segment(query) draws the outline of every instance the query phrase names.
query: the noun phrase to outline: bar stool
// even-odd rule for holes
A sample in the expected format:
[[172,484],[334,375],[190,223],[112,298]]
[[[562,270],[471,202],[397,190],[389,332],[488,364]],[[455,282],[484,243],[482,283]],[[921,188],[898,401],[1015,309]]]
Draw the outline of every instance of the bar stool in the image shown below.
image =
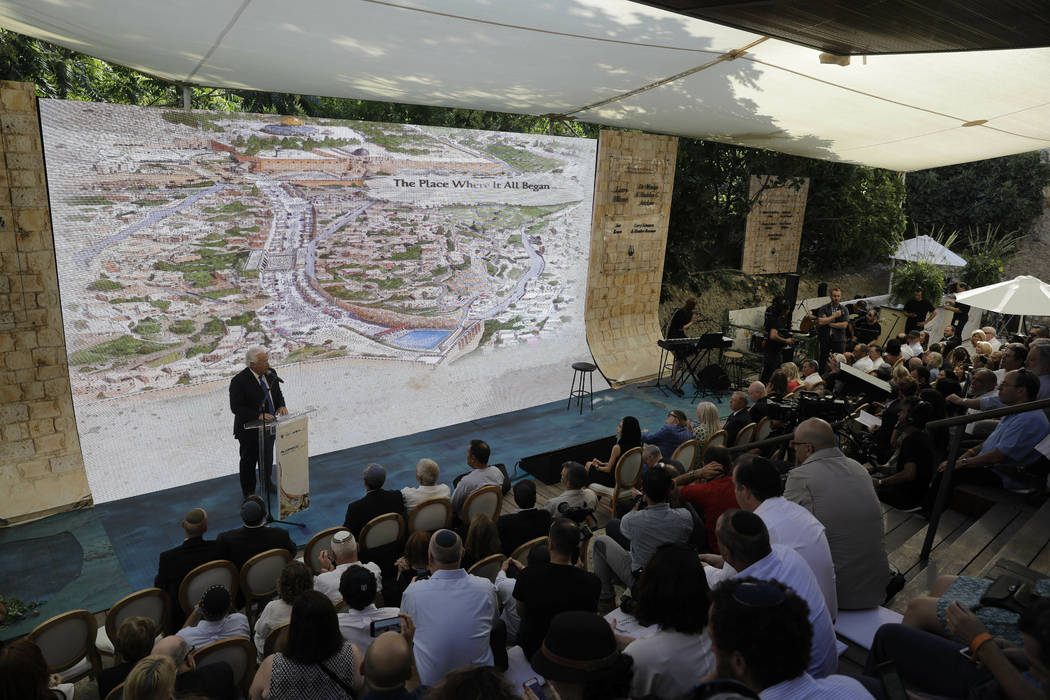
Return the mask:
[[727,350],[721,355],[725,361],[725,368],[730,379],[731,386],[734,388],[742,388],[744,373],[743,354],[737,351]]
[[[587,362],[577,362],[572,364],[574,372],[567,408],[566,410],[570,409],[574,398],[578,400],[580,416],[582,413],[583,397],[589,398],[590,404],[590,408],[593,412],[593,372],[598,368],[594,364]],[[585,382],[589,376],[590,381],[589,388],[585,388]],[[577,377],[579,382],[577,387]]]

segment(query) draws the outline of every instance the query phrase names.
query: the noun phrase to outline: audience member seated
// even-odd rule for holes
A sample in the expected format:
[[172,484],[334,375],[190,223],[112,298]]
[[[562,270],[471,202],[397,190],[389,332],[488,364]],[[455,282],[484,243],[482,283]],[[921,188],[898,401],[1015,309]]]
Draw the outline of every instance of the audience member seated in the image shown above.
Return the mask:
[[98,679],[99,697],[103,700],[113,688],[123,682],[130,671],[139,660],[151,654],[158,631],[153,621],[147,617],[133,616],[124,620],[118,629],[113,644],[117,663],[113,666],[102,670]]
[[497,527],[490,516],[480,512],[474,516],[469,525],[464,542],[464,548],[461,565],[468,570],[472,565],[489,556],[501,553],[502,549]]
[[886,342],[883,354],[883,358],[886,363],[892,367],[904,357],[901,340],[894,338]]
[[720,429],[718,411],[717,405],[707,401],[698,403],[696,412],[697,418],[697,422],[690,425],[693,432],[693,438],[697,440],[699,449],[703,447],[707,439]]
[[167,700],[173,697],[175,687],[176,675],[173,663],[167,656],[151,655],[140,660],[133,668],[126,679],[122,692],[122,699],[127,700]]
[[713,446],[708,449],[706,455],[707,461],[701,469],[697,469],[674,479],[675,486],[679,488],[679,495],[681,499],[693,505],[706,526],[708,551],[717,552],[717,538],[714,527],[718,517],[724,512],[738,507],[735,489],[732,479],[732,460],[729,450],[723,447]]
[[872,677],[881,663],[892,661],[906,687],[919,692],[954,698],[1047,698],[1050,687],[1050,600],[1043,598],[1035,602],[1020,615],[1017,626],[1023,644],[1015,644],[993,636],[993,632],[965,604],[953,603],[948,606],[946,617],[954,639],[946,639],[904,625],[884,624],[876,633],[869,655],[865,673]]
[[807,359],[802,361],[801,366],[801,370],[803,389],[808,390],[814,390],[817,384],[823,381],[819,373],[819,368],[815,360]]
[[552,619],[559,613],[572,610],[596,612],[602,583],[597,576],[578,567],[581,539],[578,525],[565,518],[557,518],[549,530],[549,562],[529,565],[519,571],[513,593],[520,621],[518,642],[527,657],[531,657],[540,647],[547,633]]
[[[834,566],[824,527],[811,512],[801,506],[782,497],[783,488],[779,473],[769,460],[755,455],[744,454],[738,457],[733,473],[737,500],[742,509],[752,512],[764,521],[772,545],[780,544],[790,547],[804,559],[816,577],[832,620],[836,620],[838,608]],[[708,579],[713,587],[718,579],[730,577],[735,571],[727,564],[721,571],[723,576],[715,579],[710,576],[716,569],[708,569]]]
[[801,386],[801,380],[798,366],[793,362],[786,362],[781,365],[781,370],[783,370],[787,379],[788,393],[793,392]]
[[561,504],[570,509],[582,507],[594,510],[597,505],[597,497],[595,493],[585,487],[591,482],[586,467],[574,461],[567,461],[562,464],[561,475],[561,484],[564,489],[562,493],[549,499],[544,503],[543,508],[554,518],[558,517]]
[[[535,538],[546,536],[553,516],[548,510],[536,508],[536,482],[531,479],[524,479],[514,484],[512,491],[518,510],[514,513],[501,515],[497,520],[498,538],[502,546],[502,552],[508,556],[520,545]],[[469,532],[466,549],[470,552]]]
[[[1041,411],[1028,411],[1003,417],[991,434],[980,446],[967,450],[956,463],[952,479],[953,485],[964,483],[977,483],[1004,487],[1024,493],[1032,493],[1037,487],[1042,488],[1045,484],[1044,476],[1030,474],[1026,469],[1037,462],[1042,455],[1034,448],[1050,431],[1046,415]],[[1039,381],[1034,374],[1026,370],[1016,370],[1008,374],[999,387],[999,399],[1005,405],[1010,406],[1035,400],[1039,389]],[[927,502],[927,507],[939,488],[946,462],[941,462]]]
[[377,590],[382,591],[382,573],[380,568],[375,562],[363,562],[359,560],[357,542],[353,535],[344,529],[335,533],[332,538],[332,550],[325,550],[321,552],[319,560],[322,573],[316,576],[314,582],[314,589],[326,595],[333,604],[337,603],[341,598],[339,587],[343,571],[352,566],[362,567],[371,571],[377,579]]
[[910,375],[916,382],[918,392],[931,387],[931,376],[929,368],[922,364],[920,359],[920,364],[913,368],[909,368]]
[[180,585],[185,575],[202,564],[223,558],[222,548],[218,542],[205,540],[203,536],[207,529],[207,513],[201,508],[192,508],[186,515],[181,523],[185,536],[183,543],[177,547],[162,552],[159,556],[158,570],[153,585],[167,592],[172,603],[169,619],[170,631],[178,630],[185,620],[185,615],[178,603]]
[[452,671],[427,694],[427,700],[517,700],[521,697],[495,668],[484,666],[472,666]]
[[932,404],[913,397],[904,401],[896,429],[898,448],[896,452],[898,470],[888,474],[882,470],[873,474],[872,479],[878,497],[881,501],[906,512],[912,512],[920,509],[925,499],[934,468],[934,445],[930,434],[926,429],[926,424],[934,418]]
[[617,426],[617,441],[612,448],[608,460],[604,462],[596,458],[589,461],[586,465],[590,482],[612,487],[615,483],[615,468],[620,456],[629,450],[642,445],[641,430],[637,419],[632,416],[625,416]]
[[869,349],[867,344],[863,343],[857,343],[854,347],[851,354],[847,359],[852,367],[859,371],[867,373],[874,370],[873,360],[869,356]]
[[283,569],[277,584],[277,598],[269,601],[255,622],[254,633],[254,641],[260,658],[263,658],[266,639],[272,630],[290,620],[292,607],[296,599],[306,591],[314,588],[313,576],[303,563],[293,559]]
[[184,698],[201,696],[214,700],[233,700],[240,697],[231,667],[226,662],[219,662],[198,668],[190,646],[184,639],[178,636],[168,636],[153,645],[152,654],[166,657],[170,659],[175,670],[175,698]]
[[924,360],[927,367],[929,368],[931,380],[934,381],[939,377],[941,368],[943,364],[943,357],[939,351],[929,350],[924,356]]
[[863,316],[854,323],[854,334],[859,342],[870,344],[874,342],[881,334],[881,325],[878,320],[878,313],[876,309],[868,309]]
[[653,468],[643,475],[641,483],[644,498],[637,499],[634,508],[619,521],[609,521],[618,525],[620,533],[630,541],[630,552],[608,534],[596,537],[593,546],[594,571],[601,580],[601,599],[598,612],[607,612],[614,608],[614,583],[618,582],[625,587],[631,587],[657,546],[667,542],[686,542],[692,534],[693,520],[688,510],[681,508],[670,508],[668,501],[673,484],[670,474],[664,468]]
[[658,447],[664,459],[670,460],[678,446],[692,438],[692,433],[687,426],[688,420],[684,412],[675,408],[669,413],[664,425],[654,432],[644,431],[642,437],[644,442]]
[[404,590],[416,577],[427,577],[430,573],[428,567],[428,552],[430,533],[425,531],[415,531],[406,539],[404,555],[395,562],[397,570],[397,576],[394,587],[388,593],[384,593],[384,601],[391,605],[399,605]]
[[358,500],[350,503],[347,508],[343,526],[357,539],[360,535],[361,529],[370,521],[378,516],[390,513],[397,513],[406,518],[406,511],[404,501],[400,491],[382,489],[386,479],[386,471],[381,465],[373,463],[367,466],[363,473],[363,480],[366,491],[365,496]]
[[484,486],[490,485],[503,486],[505,475],[498,467],[488,465],[490,454],[490,447],[485,441],[475,439],[470,441],[467,456],[467,464],[470,468],[469,472],[461,477],[455,487],[452,498],[452,505],[455,512],[458,516],[467,497],[476,490]]
[[262,499],[256,495],[251,495],[242,503],[240,511],[243,524],[241,528],[220,533],[216,540],[221,549],[223,559],[230,560],[239,570],[247,560],[259,553],[273,549],[285,549],[294,557],[297,550],[287,531],[281,528],[267,526],[265,522],[266,510]]
[[444,498],[451,499],[451,492],[448,485],[436,483],[441,473],[438,465],[433,459],[423,458],[417,464],[415,472],[418,487],[405,487],[401,489],[405,510],[409,513],[424,500],[435,498]]
[[491,666],[495,662],[489,639],[499,615],[496,590],[490,581],[467,573],[461,566],[462,544],[459,536],[451,530],[439,530],[431,537],[428,556],[431,575],[428,579],[416,581],[408,586],[402,597],[401,610],[412,619],[415,629],[413,647],[414,659],[422,685],[433,686],[451,670],[473,664]]
[[906,334],[906,345],[913,358],[921,358],[925,351],[925,349],[920,340],[920,331],[911,331]]
[[749,398],[752,403],[748,411],[751,422],[757,423],[767,416],[768,412],[767,397],[767,393],[765,385],[759,381],[754,381],[748,387],[748,394]]
[[250,700],[298,700],[302,698],[314,698],[318,700],[349,700],[356,697],[361,685],[358,669],[362,657],[359,650],[342,636],[335,610],[330,600],[317,591],[307,591],[295,601],[289,626],[288,640],[285,650],[266,657],[257,671],[250,689]]
[[727,581],[712,591],[709,629],[720,677],[738,680],[763,698],[822,700],[861,700],[872,697],[857,680],[839,674],[817,679],[807,672],[814,634],[806,601],[782,582],[746,578]]
[[610,625],[598,614],[570,610],[554,616],[542,646],[530,658],[531,667],[545,679],[559,697],[565,700],[623,700],[629,696],[632,683],[632,660],[630,656],[618,651],[617,643]]
[[664,459],[659,447],[651,444],[647,444],[642,447],[642,463],[643,473],[650,468],[658,466],[662,466],[670,469],[671,473],[676,476],[682,474],[686,471],[685,467],[678,461],[671,459]]
[[[808,670],[811,675],[821,678],[834,672],[838,662],[834,628],[820,585],[806,561],[789,546],[770,544],[768,531],[759,515],[743,510],[727,511],[718,520],[719,545],[723,555],[701,555],[700,559],[716,568],[731,566],[736,572],[730,579],[755,579],[780,582],[790,587],[808,606],[808,618],[813,634]],[[715,590],[727,585],[724,580]]]
[[349,567],[342,574],[340,581],[340,593],[347,606],[347,612],[338,614],[339,629],[344,639],[353,643],[362,651],[366,651],[372,642],[372,623],[396,617],[401,613],[397,607],[385,607],[379,608],[375,605],[377,592],[377,582],[373,573],[362,567]]
[[784,497],[806,508],[824,525],[835,568],[839,611],[878,607],[887,598],[887,587],[893,578],[885,549],[882,507],[878,500],[869,474],[860,464],[844,455],[838,447],[833,429],[827,422],[817,418],[804,420],[796,429],[792,445],[798,466],[789,472],[785,487]]
[[383,633],[376,638],[365,653],[363,665],[364,684],[362,700],[417,700],[425,695],[428,689],[426,686],[419,686],[413,691],[406,690],[406,684],[412,675],[412,648],[403,633],[389,631]]
[[505,559],[496,577],[495,584],[501,608],[500,618],[506,627],[506,647],[520,646],[520,617],[517,604],[514,596],[517,580],[524,569],[531,566],[548,564],[551,560],[549,545],[540,543],[530,548],[524,563],[509,558]]
[[47,665],[42,652],[36,644],[23,637],[3,645],[0,649],[0,697],[4,700],[72,700],[74,693],[74,685],[62,683],[59,674],[49,674]]
[[914,379],[908,375],[899,379],[895,378],[889,382],[892,393],[880,415],[881,423],[873,432],[879,461],[884,463],[891,457],[893,449],[892,436],[898,422],[903,400],[916,395],[917,391],[917,385]]
[[657,633],[644,638],[618,637],[618,642],[627,646],[622,650],[632,658],[634,670],[630,698],[642,698],[651,694],[661,698],[679,698],[691,690],[700,680],[715,671],[715,661],[706,629],[709,608],[708,587],[702,565],[692,549],[682,544],[667,544],[658,548],[632,591],[636,604],[634,615],[642,626],[658,625]]
[[827,371],[822,380],[825,386],[825,393],[840,396],[845,393],[845,380],[841,371],[840,373],[840,367],[847,364],[845,356],[840,353],[831,353],[828,358],[827,363]]
[[217,640],[238,637],[251,638],[248,620],[244,614],[231,611],[232,597],[228,589],[222,585],[213,585],[206,590],[198,604],[191,613],[177,635],[185,640],[193,651]]
[[747,410],[748,406],[748,396],[745,392],[739,391],[735,391],[731,396],[729,403],[731,413],[728,415],[722,428],[726,431],[726,444],[731,446],[735,442],[737,435],[741,429],[752,422],[749,414]]
[[767,389],[767,404],[769,398],[782,399],[789,393],[787,377],[783,370],[778,369],[771,375]]

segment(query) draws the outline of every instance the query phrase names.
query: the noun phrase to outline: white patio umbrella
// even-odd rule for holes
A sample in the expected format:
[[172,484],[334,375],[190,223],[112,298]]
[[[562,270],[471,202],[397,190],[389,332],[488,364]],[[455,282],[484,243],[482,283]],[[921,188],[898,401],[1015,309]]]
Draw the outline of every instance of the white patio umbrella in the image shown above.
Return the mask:
[[895,260],[926,262],[942,266],[959,267],[966,267],[966,261],[960,256],[927,235],[922,235],[914,238],[902,240],[895,252],[889,257]]
[[1024,315],[1050,315],[1050,285],[1033,276],[1023,275],[1010,280],[956,294],[957,301],[983,309],[1001,313],[1020,315],[1022,324]]

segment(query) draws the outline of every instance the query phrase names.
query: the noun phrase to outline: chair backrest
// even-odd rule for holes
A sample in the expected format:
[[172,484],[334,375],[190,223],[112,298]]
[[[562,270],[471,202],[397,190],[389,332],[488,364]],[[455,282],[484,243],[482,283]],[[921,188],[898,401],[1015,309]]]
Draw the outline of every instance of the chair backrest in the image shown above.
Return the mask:
[[493,521],[497,520],[501,511],[503,495],[501,487],[494,485],[489,485],[478,488],[468,495],[462,506],[461,515],[463,521],[469,524],[476,514],[488,514]]
[[511,554],[511,558],[516,560],[522,563],[526,563],[526,560],[529,553],[535,546],[548,543],[548,536],[542,536],[528,541],[518,546]]
[[706,453],[709,447],[716,446],[725,447],[727,442],[727,432],[723,429],[717,431],[707,438],[701,450],[701,454],[700,458],[702,463],[706,458]]
[[118,630],[123,621],[133,616],[140,616],[149,618],[155,623],[158,633],[162,633],[166,628],[170,612],[171,601],[167,592],[159,588],[147,588],[128,595],[115,603],[107,612],[105,622],[105,629],[107,637],[112,641],[116,640]]
[[238,637],[219,640],[208,644],[194,651],[193,654],[197,667],[201,667],[221,662],[227,663],[233,672],[235,683],[243,690],[249,687],[255,671],[257,649],[249,639]]
[[241,567],[239,581],[242,593],[248,599],[267,599],[273,597],[276,593],[278,581],[283,570],[292,557],[286,549],[276,548],[259,553],[253,556]]
[[753,441],[754,432],[756,427],[756,423],[750,423],[740,429],[734,442],[734,446],[745,445]]
[[372,519],[361,529],[359,540],[360,547],[365,550],[373,549],[398,542],[405,536],[405,520],[399,513],[388,513]]
[[638,484],[640,480],[642,472],[642,447],[636,447],[628,450],[620,456],[615,468],[615,476],[617,489],[623,489],[632,488]]
[[279,651],[283,651],[286,644],[290,622],[285,622],[273,628],[268,635],[264,643],[264,657]]
[[123,700],[123,693],[124,683],[122,682],[116,686],[105,696],[104,700]]
[[446,498],[433,498],[422,501],[409,513],[408,528],[409,532],[424,531],[430,532],[451,526],[453,511],[450,499]]
[[327,528],[315,534],[308,542],[304,549],[303,560],[308,569],[315,575],[321,574],[320,558],[320,551],[331,549],[331,538],[338,531],[346,529],[340,526],[335,527]]
[[686,471],[692,470],[698,454],[698,441],[694,439],[690,439],[678,446],[670,459],[677,461],[682,464]]
[[215,560],[201,565],[187,573],[180,584],[179,593],[179,602],[186,615],[190,614],[204,593],[209,587],[220,584],[226,586],[232,596],[236,596],[239,573],[235,565],[227,560]]
[[86,656],[92,660],[92,666],[100,670],[101,664],[95,649],[95,641],[97,626],[94,615],[85,610],[74,610],[53,617],[39,625],[28,634],[27,638],[39,646],[47,663],[49,673],[60,673],[75,666]]
[[497,553],[484,558],[480,560],[471,566],[467,573],[488,579],[490,581],[495,582],[496,577],[500,570],[503,562],[506,558],[503,554]]
[[757,423],[754,432],[754,440],[757,441],[768,438],[772,430],[772,424],[768,416],[765,416]]

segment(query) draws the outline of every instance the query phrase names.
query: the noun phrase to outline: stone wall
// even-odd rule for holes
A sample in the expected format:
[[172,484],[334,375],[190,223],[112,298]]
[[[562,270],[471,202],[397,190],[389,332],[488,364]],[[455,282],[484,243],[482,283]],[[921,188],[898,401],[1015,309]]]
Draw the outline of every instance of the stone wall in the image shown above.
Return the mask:
[[71,508],[92,505],[75,423],[69,380],[38,110],[33,85],[0,80],[0,127],[2,154],[0,161],[0,525],[16,523]]

